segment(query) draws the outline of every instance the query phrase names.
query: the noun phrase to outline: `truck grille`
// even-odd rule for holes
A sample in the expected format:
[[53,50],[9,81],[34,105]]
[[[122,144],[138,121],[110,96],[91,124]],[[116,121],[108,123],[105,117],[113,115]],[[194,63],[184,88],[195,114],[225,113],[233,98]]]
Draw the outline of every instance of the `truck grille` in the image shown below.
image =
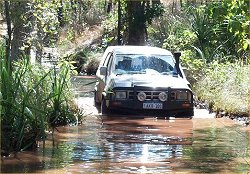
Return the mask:
[[170,100],[175,100],[176,98],[176,92],[171,92],[170,96]]
[[139,91],[133,92],[135,91],[130,91],[128,92],[129,96],[128,94],[129,99],[137,99],[137,94],[140,92],[144,92],[146,95],[146,100],[149,100],[160,99],[158,98],[160,93],[162,92],[166,92],[167,94],[167,91]]

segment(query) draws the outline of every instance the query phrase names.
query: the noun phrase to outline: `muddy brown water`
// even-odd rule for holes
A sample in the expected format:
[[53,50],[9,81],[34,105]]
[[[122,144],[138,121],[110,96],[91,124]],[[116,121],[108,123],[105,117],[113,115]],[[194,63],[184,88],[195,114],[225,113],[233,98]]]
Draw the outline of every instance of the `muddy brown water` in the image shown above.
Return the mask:
[[[105,117],[101,118],[93,104],[93,97],[87,93],[78,98],[77,102],[83,108],[87,116],[85,121],[82,125],[59,127],[55,134],[54,147],[49,134],[45,147],[41,145],[36,151],[30,152],[19,152],[16,156],[4,157],[1,160],[1,172],[4,173],[103,173],[250,173],[250,144],[249,128],[240,125],[229,119],[223,118],[217,118],[203,110],[196,110],[195,115],[193,119],[170,118],[142,117],[135,117],[133,115],[110,117]],[[86,88],[90,90],[94,88],[90,87]]]

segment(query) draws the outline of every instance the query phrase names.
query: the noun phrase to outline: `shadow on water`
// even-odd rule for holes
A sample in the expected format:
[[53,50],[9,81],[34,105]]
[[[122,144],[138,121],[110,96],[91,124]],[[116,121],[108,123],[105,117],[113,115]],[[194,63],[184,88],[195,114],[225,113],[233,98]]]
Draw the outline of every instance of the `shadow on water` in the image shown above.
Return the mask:
[[170,172],[201,173],[240,173],[249,172],[249,166],[239,159],[249,156],[248,151],[249,145],[245,138],[249,135],[243,131],[241,137],[236,131],[240,131],[237,126],[231,127],[212,127],[204,129],[193,125],[193,121],[188,119],[180,119],[170,120],[150,118],[142,119],[130,119],[125,117],[119,118],[104,118],[103,125],[99,119],[91,116],[84,125],[75,127],[60,127],[55,136],[56,140],[56,146],[52,148],[52,142],[48,140],[45,149],[40,148],[35,152],[22,152],[17,155],[18,159],[13,160],[7,159],[2,159],[2,172],[48,172],[52,170],[53,172],[88,173],[162,173]]

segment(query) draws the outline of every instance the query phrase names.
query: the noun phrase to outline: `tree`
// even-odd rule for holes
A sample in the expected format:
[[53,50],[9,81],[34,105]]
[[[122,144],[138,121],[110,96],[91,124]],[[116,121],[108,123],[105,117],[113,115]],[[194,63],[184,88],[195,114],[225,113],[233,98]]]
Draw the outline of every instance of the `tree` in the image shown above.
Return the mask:
[[10,5],[8,0],[5,0],[4,3],[5,9],[4,7],[5,11],[5,15],[7,27],[7,31],[8,37],[6,39],[6,60],[9,60],[5,62],[9,62],[10,56],[10,45],[12,32],[11,25],[10,9]]
[[112,0],[108,0],[107,11],[106,9],[107,13],[110,13],[112,9]]
[[128,45],[145,45],[146,39],[146,28],[145,9],[145,1],[128,1],[127,4],[128,22]]
[[222,0],[218,2],[214,1],[209,3],[205,6],[193,7],[189,10],[193,30],[197,37],[197,41],[194,45],[201,50],[208,61],[212,61],[214,59],[221,59],[221,61],[225,61],[229,60],[232,61],[247,58],[246,51],[249,46],[247,41],[248,35],[249,24],[248,5],[249,1],[245,0],[234,1]]
[[126,10],[127,14],[128,26],[128,42],[127,40],[128,45],[144,45],[146,44],[147,36],[147,25],[151,23],[153,18],[162,15],[164,11],[163,9],[163,5],[161,4],[159,0],[150,2],[149,0],[144,1],[138,0],[133,1],[129,0],[126,1],[127,6]]
[[118,27],[117,31],[118,29],[117,34],[117,44],[120,45],[121,45],[122,41],[121,30],[122,29],[121,22],[121,16],[122,18],[121,9],[121,2],[120,1],[122,0],[118,0],[118,25],[117,29]]
[[59,24],[60,27],[64,27],[65,24],[63,10],[63,2],[64,1],[60,0],[58,8],[58,16],[57,14],[58,18]]
[[27,55],[31,54],[30,53],[30,49],[29,36],[32,30],[31,26],[32,16],[29,9],[29,1],[27,0],[24,0],[20,1],[12,1],[11,4],[10,14],[11,18],[11,22],[13,25],[13,36],[11,42],[11,61],[17,60],[22,54],[23,53]]

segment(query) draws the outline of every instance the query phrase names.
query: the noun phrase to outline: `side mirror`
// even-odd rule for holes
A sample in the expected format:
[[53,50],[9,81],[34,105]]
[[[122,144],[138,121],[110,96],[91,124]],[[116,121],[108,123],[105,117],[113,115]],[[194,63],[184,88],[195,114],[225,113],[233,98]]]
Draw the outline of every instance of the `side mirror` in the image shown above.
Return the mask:
[[101,67],[100,68],[100,75],[106,76],[107,74],[107,67],[103,66]]

